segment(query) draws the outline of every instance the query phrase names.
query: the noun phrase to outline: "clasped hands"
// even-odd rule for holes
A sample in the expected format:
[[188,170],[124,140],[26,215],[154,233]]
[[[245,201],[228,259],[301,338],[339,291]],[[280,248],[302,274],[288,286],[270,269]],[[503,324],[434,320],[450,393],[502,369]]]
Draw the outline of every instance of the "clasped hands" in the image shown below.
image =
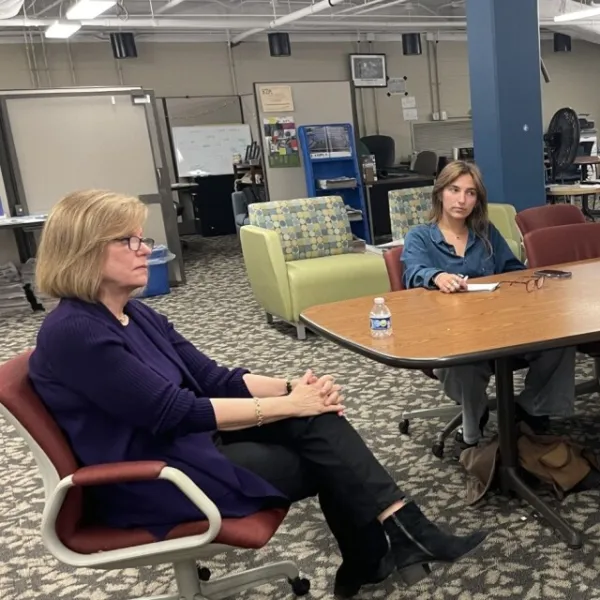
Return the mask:
[[312,416],[328,412],[336,412],[342,417],[345,410],[341,393],[341,386],[335,383],[333,376],[329,375],[318,377],[311,370],[307,370],[305,374],[300,378],[292,382],[292,391],[288,398],[292,401],[298,412],[297,416]]

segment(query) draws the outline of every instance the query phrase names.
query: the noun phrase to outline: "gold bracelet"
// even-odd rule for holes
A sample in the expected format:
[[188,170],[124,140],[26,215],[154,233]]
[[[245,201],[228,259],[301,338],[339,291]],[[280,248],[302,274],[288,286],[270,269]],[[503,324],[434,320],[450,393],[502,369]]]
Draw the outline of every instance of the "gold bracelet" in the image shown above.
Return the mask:
[[254,398],[255,408],[255,413],[257,422],[257,426],[260,427],[263,425],[264,421],[263,414],[261,409],[260,400],[260,399],[256,397]]

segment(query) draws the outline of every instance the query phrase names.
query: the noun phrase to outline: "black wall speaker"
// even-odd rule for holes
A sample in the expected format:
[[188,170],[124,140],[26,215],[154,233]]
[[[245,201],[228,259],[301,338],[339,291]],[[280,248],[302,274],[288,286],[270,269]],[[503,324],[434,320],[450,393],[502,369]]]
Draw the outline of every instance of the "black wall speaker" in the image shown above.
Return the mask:
[[421,37],[419,33],[408,33],[406,34],[402,34],[402,43],[403,55],[422,55]]
[[137,50],[133,33],[129,32],[120,32],[116,33],[110,33],[110,38],[114,59],[137,58]]
[[270,32],[268,35],[268,39],[270,56],[274,57],[291,56],[291,49],[289,35],[288,33],[278,32]]
[[559,33],[554,33],[554,52],[571,52],[571,36]]

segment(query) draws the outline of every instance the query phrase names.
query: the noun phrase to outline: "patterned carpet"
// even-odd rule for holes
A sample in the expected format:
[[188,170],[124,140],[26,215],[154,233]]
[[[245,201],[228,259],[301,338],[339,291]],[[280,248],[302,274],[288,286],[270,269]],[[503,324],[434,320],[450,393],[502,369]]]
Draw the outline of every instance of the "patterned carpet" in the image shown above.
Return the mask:
[[[436,568],[430,578],[409,589],[390,578],[385,584],[363,591],[361,599],[483,600],[490,598],[599,600],[600,536],[599,492],[589,492],[566,498],[561,507],[562,513],[586,533],[587,543],[581,551],[571,551],[522,504],[497,495],[474,509],[464,505],[464,476],[458,464],[447,458],[440,462],[428,450],[440,422],[413,421],[410,436],[399,436],[397,424],[401,412],[405,407],[435,406],[444,400],[436,385],[418,373],[394,370],[359,357],[311,334],[305,342],[296,341],[292,327],[285,325],[268,326],[251,293],[245,275],[239,246],[235,238],[193,239],[187,254],[188,283],[168,296],[148,302],[170,317],[182,333],[221,363],[243,365],[263,374],[298,374],[309,366],[319,373],[331,372],[345,385],[349,418],[375,453],[406,491],[416,498],[430,517],[460,533],[488,527],[493,532],[479,553],[449,568]],[[42,484],[30,454],[9,425],[0,420],[0,600],[49,600],[64,599],[117,600],[174,592],[169,567],[133,569],[108,572],[70,569],[58,563],[43,548],[38,531],[43,504]],[[207,565],[216,574],[257,565],[269,560],[293,559],[312,583],[311,598],[331,599],[331,584],[339,561],[334,544],[314,501],[296,505],[271,543],[262,552],[240,552]],[[35,316],[0,323],[0,362],[33,345],[41,317]],[[572,434],[594,448],[600,448],[600,427],[597,420],[597,397],[580,399],[576,420],[556,425],[560,430],[569,427]],[[241,596],[249,600],[280,600],[293,597],[284,582],[262,586]],[[582,358],[578,368],[579,378],[591,374],[591,362]],[[394,323],[397,332],[402,323]]]

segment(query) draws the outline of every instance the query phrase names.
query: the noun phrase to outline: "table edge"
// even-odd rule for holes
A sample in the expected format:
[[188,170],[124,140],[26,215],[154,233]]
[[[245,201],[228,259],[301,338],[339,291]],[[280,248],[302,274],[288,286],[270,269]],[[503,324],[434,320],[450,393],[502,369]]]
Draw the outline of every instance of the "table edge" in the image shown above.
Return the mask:
[[480,361],[488,361],[534,352],[576,346],[587,343],[600,341],[600,332],[589,333],[553,339],[534,343],[511,346],[485,351],[446,357],[415,358],[392,355],[359,345],[320,326],[301,314],[299,319],[307,328],[324,338],[335,343],[341,347],[385,365],[397,368],[416,369],[432,369],[469,364]]

